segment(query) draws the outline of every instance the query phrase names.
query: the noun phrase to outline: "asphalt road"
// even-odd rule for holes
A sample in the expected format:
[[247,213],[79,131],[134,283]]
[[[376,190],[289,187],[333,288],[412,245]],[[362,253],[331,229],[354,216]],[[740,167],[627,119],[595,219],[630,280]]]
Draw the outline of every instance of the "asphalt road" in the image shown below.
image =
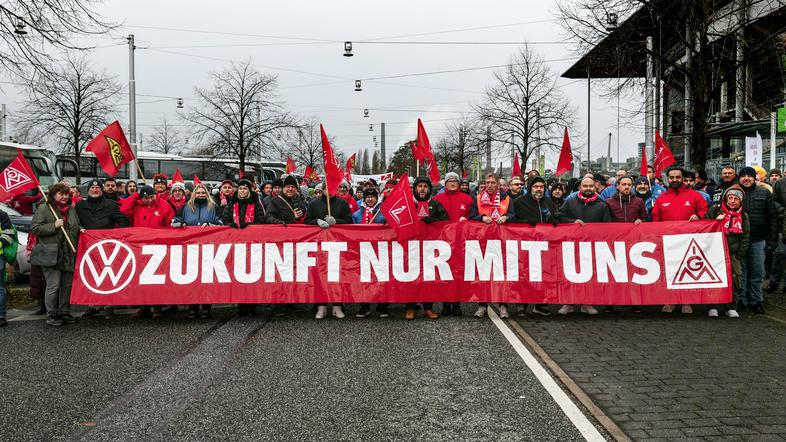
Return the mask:
[[390,319],[372,318],[316,321],[306,312],[292,317],[272,318],[264,314],[254,318],[233,318],[234,309],[218,309],[212,320],[189,320],[182,316],[157,320],[120,317],[113,320],[93,319],[62,328],[46,327],[42,321],[14,321],[0,332],[0,389],[3,403],[0,414],[0,432],[5,440],[428,440],[581,440],[582,436],[491,321],[467,317],[404,321],[398,309]]

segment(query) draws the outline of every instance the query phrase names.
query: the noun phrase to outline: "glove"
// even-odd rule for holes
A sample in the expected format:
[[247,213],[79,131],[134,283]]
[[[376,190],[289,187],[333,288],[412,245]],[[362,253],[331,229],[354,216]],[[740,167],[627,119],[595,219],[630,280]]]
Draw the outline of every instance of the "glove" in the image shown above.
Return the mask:
[[237,228],[239,227],[236,223],[232,222],[227,225],[231,227],[232,228]]
[[321,219],[317,219],[317,224],[320,228],[325,229],[329,228],[330,224],[326,221]]
[[184,227],[185,225],[185,224],[179,221],[177,221],[173,219],[170,224],[171,226],[172,227],[177,228]]
[[325,219],[326,223],[330,225],[334,225],[336,224],[336,220],[335,218],[331,216],[327,216]]

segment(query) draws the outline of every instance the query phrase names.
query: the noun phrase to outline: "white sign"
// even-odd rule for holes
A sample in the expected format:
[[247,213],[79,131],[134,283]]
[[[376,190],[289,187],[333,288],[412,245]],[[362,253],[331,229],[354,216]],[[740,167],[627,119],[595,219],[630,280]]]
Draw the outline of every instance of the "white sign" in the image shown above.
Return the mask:
[[745,161],[746,165],[751,166],[762,166],[762,159],[763,143],[760,134],[757,132],[755,137],[746,137],[745,139],[746,157]]

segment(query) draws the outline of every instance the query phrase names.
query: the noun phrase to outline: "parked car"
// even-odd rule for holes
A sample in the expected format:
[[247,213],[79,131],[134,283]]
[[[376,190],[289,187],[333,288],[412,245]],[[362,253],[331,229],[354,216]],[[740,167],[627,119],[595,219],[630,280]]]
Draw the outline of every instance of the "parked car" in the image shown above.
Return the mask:
[[31,229],[32,220],[32,216],[25,216],[5,204],[0,204],[0,210],[3,210],[9,217],[17,232],[19,243],[17,254],[17,261],[15,266],[16,274],[29,275],[30,271],[30,265],[29,260],[25,253],[28,239],[28,235]]

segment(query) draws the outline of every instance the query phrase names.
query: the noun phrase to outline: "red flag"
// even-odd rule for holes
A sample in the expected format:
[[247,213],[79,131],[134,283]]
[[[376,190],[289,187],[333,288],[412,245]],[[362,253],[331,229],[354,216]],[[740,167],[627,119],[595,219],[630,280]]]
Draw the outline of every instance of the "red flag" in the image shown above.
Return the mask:
[[320,178],[318,174],[314,168],[309,165],[308,164],[305,168],[304,174],[304,178],[310,181],[316,181],[316,182],[320,181]]
[[245,175],[244,171],[239,169],[238,174],[239,179],[243,179]]
[[297,167],[293,160],[292,159],[288,157],[287,159],[286,166],[286,174],[290,174],[295,171]]
[[559,175],[563,173],[572,171],[572,165],[573,157],[570,142],[567,126],[564,130],[564,136],[559,159],[557,167],[555,174]]
[[389,225],[395,230],[399,240],[405,240],[418,235],[420,222],[416,214],[416,208],[411,186],[410,187],[408,174],[406,172],[399,178],[397,183],[391,192],[384,200],[380,209]]
[[85,151],[94,153],[98,162],[107,175],[114,177],[120,169],[122,165],[133,160],[135,158],[132,150],[123,132],[119,122],[115,121],[108,126],[97,135],[87,146]]
[[427,164],[428,172],[430,179],[434,184],[438,183],[441,178],[436,159],[432,157],[432,158],[427,159]]
[[195,186],[201,184],[202,184],[201,180],[200,180],[196,174],[195,174],[193,178],[193,183]]
[[653,166],[655,176],[661,176],[661,172],[670,166],[676,163],[676,161],[671,151],[666,143],[660,135],[658,130],[656,130],[655,139],[655,152]]
[[34,172],[20,150],[18,150],[17,158],[10,163],[0,174],[0,201],[7,201],[14,197],[19,195],[30,189],[38,187],[40,184]]
[[646,156],[646,145],[642,147],[641,163],[640,170],[640,176],[645,177],[647,177],[648,171],[648,164]]
[[356,153],[352,153],[354,154],[347,160],[345,168],[348,173],[351,169],[353,172],[356,165]]
[[417,138],[417,143],[413,147],[413,155],[415,159],[422,162],[427,159],[434,157],[428,136],[422,123],[421,119],[418,119]]
[[334,195],[336,192],[339,185],[344,178],[344,174],[339,164],[329,143],[329,140],[321,123],[320,127],[322,142],[323,160],[324,162],[326,190],[329,195]]
[[466,169],[462,169],[462,179],[466,179],[467,177],[467,173]]
[[344,173],[344,178],[346,181],[351,183],[352,181],[352,177],[351,172],[348,168]]
[[512,168],[512,177],[521,177],[521,168],[519,163],[518,152],[514,152],[514,160]]
[[176,172],[173,174],[172,179],[172,183],[184,183],[184,180],[179,169],[176,169]]

